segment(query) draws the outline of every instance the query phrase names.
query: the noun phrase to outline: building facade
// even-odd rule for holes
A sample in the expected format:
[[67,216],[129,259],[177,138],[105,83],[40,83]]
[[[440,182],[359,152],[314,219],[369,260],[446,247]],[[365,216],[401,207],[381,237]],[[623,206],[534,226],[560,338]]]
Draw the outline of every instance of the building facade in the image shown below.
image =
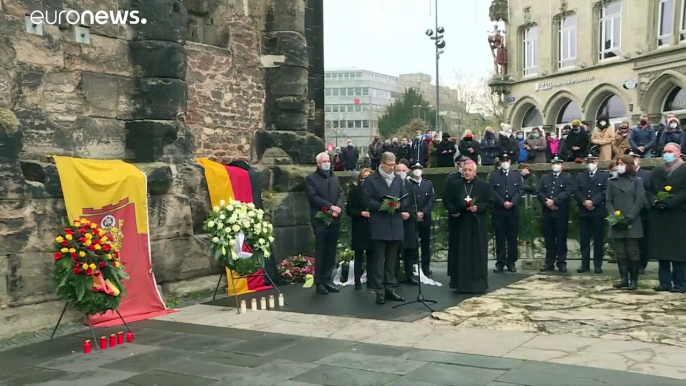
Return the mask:
[[575,119],[594,123],[599,114],[607,114],[615,124],[627,119],[634,125],[642,114],[648,114],[652,123],[662,123],[668,113],[673,112],[686,124],[686,0],[537,0],[510,0],[500,17],[506,23],[505,46],[507,50],[507,75],[494,77],[490,84],[493,91],[501,94],[506,107],[506,117],[515,129],[529,130],[534,127],[542,127],[547,130],[559,128]]

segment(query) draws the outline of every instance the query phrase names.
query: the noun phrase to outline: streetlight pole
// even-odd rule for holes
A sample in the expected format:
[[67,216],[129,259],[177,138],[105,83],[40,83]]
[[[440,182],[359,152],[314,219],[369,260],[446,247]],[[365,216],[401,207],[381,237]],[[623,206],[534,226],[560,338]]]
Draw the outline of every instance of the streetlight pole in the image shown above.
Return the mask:
[[434,37],[434,30],[429,29],[425,33],[430,39],[435,41],[436,55],[435,59],[436,63],[436,112],[436,116],[435,131],[440,131],[440,101],[439,62],[440,55],[443,53],[446,44],[443,35],[445,33],[445,29],[438,25],[438,11],[437,13],[438,0],[435,0],[435,5],[434,9],[435,15],[435,25],[436,33]]

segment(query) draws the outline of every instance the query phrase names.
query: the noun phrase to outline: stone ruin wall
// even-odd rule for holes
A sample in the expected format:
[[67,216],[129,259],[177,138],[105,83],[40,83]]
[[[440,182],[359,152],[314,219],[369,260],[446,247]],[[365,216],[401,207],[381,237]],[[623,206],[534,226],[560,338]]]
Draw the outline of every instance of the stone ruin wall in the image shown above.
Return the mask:
[[[10,111],[11,119],[0,117],[0,307],[0,337],[54,325],[64,304],[55,298],[52,277],[51,241],[66,215],[58,174],[48,155],[127,160],[134,163],[148,175],[150,236],[154,274],[165,296],[214,287],[220,269],[210,256],[207,236],[202,234],[202,223],[209,209],[209,198],[202,168],[193,159],[202,156],[224,162],[264,158],[264,166],[258,166],[267,207],[275,227],[277,258],[310,251],[311,237],[302,183],[307,169],[282,164],[310,161],[324,142],[307,132],[307,53],[304,35],[305,0],[0,0],[0,113]],[[90,29],[90,44],[76,44],[73,26],[44,26],[42,36],[26,33],[25,16],[34,9],[112,10],[137,8],[149,23],[135,26],[92,25]],[[288,56],[303,63],[274,63]],[[14,115],[18,121],[18,131],[12,130]],[[67,315],[73,321],[79,315]]]

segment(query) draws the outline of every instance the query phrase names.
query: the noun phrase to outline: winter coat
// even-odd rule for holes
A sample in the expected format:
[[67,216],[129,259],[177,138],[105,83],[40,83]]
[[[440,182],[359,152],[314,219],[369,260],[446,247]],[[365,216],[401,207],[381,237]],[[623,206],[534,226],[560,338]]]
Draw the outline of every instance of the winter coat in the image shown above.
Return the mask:
[[[479,141],[472,139],[468,139],[465,137],[459,142],[458,147],[460,155],[467,157],[471,159],[478,164],[478,157],[480,153],[480,149],[481,149]],[[472,147],[473,151],[471,154],[469,151]]]
[[[529,152],[530,163],[546,163],[547,140],[544,136],[540,136],[538,139],[534,139],[531,135],[524,143],[531,148],[527,151]],[[533,160],[531,153],[533,153]]]
[[594,146],[598,146],[599,150],[598,156],[600,161],[607,161],[612,159],[612,146],[615,140],[615,129],[611,125],[604,129],[604,130],[598,127],[594,127],[591,139],[591,141]]
[[610,226],[609,235],[608,237],[612,239],[622,239],[626,238],[635,239],[639,239],[643,237],[643,233],[640,213],[645,203],[645,192],[641,178],[621,174],[618,178],[609,178],[606,199],[606,207],[608,215],[612,215],[618,210],[631,227],[623,228],[616,226]]
[[630,137],[630,131],[627,131],[621,134],[618,130],[615,134],[615,140],[613,144],[613,150],[614,158],[617,158],[627,154],[631,150]]
[[363,186],[353,182],[351,185],[348,196],[348,201],[346,205],[346,213],[351,219],[351,249],[354,251],[362,251],[371,249],[371,244],[369,218],[363,217],[361,213],[366,210],[363,200],[364,195]]
[[499,148],[498,140],[494,133],[491,135],[486,135],[482,140],[480,145],[481,151],[481,165],[495,165],[495,159],[499,156],[501,152]]

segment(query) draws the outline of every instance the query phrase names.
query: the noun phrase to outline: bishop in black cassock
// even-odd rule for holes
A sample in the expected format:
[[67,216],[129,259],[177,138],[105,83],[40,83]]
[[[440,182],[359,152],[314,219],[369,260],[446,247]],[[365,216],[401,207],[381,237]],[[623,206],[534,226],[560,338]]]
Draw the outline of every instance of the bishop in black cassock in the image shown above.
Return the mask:
[[484,293],[488,288],[488,215],[494,206],[493,194],[488,182],[476,177],[477,165],[471,160],[464,165],[464,177],[460,179],[449,179],[444,192],[443,203],[449,215],[449,241],[448,274],[450,278],[450,288],[455,289],[461,293]]

